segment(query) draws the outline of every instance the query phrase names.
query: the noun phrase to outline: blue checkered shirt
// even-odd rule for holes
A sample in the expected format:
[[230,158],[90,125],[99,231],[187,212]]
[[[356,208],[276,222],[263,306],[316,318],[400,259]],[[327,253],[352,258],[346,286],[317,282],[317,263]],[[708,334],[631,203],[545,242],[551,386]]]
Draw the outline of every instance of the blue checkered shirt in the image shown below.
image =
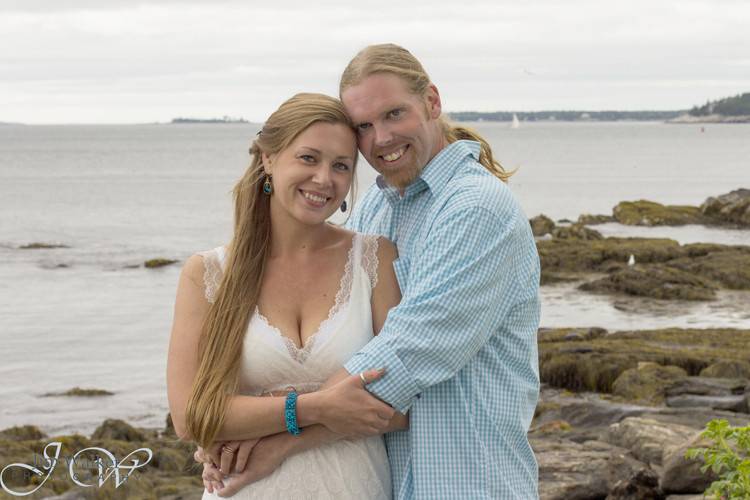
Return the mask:
[[437,154],[402,195],[379,177],[359,204],[348,225],[352,230],[384,236],[398,245],[399,257],[393,264],[403,297],[399,305],[390,311],[380,333],[344,365],[351,374],[384,366],[387,371],[383,379],[367,386],[371,392],[401,412],[410,414],[410,430],[386,435],[395,499],[537,499],[538,466],[526,436],[538,398],[539,382],[536,336],[539,319],[539,260],[529,223],[507,186],[478,163],[480,147],[476,141],[456,141]]

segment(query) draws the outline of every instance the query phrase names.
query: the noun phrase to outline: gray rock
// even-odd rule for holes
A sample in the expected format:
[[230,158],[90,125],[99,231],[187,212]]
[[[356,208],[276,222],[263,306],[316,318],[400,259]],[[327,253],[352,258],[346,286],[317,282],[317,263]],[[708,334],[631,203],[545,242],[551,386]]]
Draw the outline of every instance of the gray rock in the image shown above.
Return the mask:
[[697,407],[706,408],[706,407],[718,410],[725,410],[734,412],[745,413],[749,412],[745,394],[723,396],[699,395],[685,394],[666,398],[666,405],[670,407],[685,408],[690,408]]
[[743,225],[750,225],[750,189],[739,189],[717,197],[710,197],[699,207],[702,214],[713,219],[717,219],[721,222]]
[[683,395],[723,396],[743,394],[747,385],[747,381],[743,379],[715,378],[709,377],[701,377],[691,376],[677,381],[665,389],[665,395],[669,397]]
[[699,431],[690,439],[679,446],[666,449],[663,456],[663,468],[660,480],[660,486],[665,493],[703,493],[717,477],[710,469],[703,473],[700,469],[704,464],[701,458],[691,459],[684,458],[688,448],[708,446],[707,442],[700,437]]
[[648,467],[634,458],[627,450],[599,441],[588,441],[584,443],[576,443],[566,439],[531,439],[539,465],[540,495],[541,500],[578,500],[604,498],[620,482],[631,482],[639,475],[648,475]]
[[669,446],[676,447],[692,437],[695,433],[695,429],[681,425],[661,422],[647,417],[628,417],[620,422],[609,426],[607,434],[607,442],[616,446],[629,449],[635,458],[645,463],[652,464],[661,464],[664,449]]
[[736,378],[750,379],[750,363],[742,361],[731,361],[727,360],[715,363],[703,369],[700,373],[700,377],[717,377],[738,379]]
[[542,236],[546,234],[552,233],[555,228],[555,223],[545,215],[541,214],[529,220],[532,230],[533,236]]
[[608,495],[605,500],[661,500],[663,497],[658,485],[659,479],[657,473],[650,469],[642,469],[637,472],[634,477],[627,480],[621,480],[616,483]]

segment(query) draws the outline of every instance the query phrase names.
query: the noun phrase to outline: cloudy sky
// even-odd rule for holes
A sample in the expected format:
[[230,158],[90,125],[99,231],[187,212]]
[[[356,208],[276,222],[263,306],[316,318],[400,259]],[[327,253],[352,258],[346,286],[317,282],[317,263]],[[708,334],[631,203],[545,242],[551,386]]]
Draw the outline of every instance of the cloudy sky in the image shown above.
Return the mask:
[[559,109],[597,110],[682,109],[713,99],[750,91],[750,2],[743,0],[628,0],[513,1],[497,0],[299,1],[267,0],[219,1],[201,0],[0,0],[0,121],[32,123],[131,123],[167,121],[178,115],[203,118],[231,115],[261,122],[284,99],[301,90],[336,94],[339,73],[357,50],[370,43],[390,41],[406,46],[421,60],[440,89],[446,110],[536,110]]

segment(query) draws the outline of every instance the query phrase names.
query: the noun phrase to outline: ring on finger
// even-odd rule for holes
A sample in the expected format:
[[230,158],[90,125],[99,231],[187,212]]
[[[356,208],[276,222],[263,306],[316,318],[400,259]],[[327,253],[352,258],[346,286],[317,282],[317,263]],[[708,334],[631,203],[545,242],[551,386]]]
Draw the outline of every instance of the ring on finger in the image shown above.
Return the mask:
[[363,372],[360,372],[359,375],[360,378],[364,384],[366,384],[368,383],[365,377]]
[[236,451],[236,450],[226,445],[222,445],[221,451],[224,453],[234,454]]

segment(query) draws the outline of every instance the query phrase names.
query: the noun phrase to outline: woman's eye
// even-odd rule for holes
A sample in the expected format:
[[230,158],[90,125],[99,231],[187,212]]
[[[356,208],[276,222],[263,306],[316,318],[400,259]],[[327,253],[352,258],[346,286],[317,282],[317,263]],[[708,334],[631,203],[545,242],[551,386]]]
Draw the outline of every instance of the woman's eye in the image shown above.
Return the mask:
[[315,160],[315,158],[311,155],[301,155],[300,158],[301,159],[306,162],[314,162]]
[[347,171],[350,169],[349,165],[348,165],[344,163],[338,163],[333,166],[336,168],[343,171]]

